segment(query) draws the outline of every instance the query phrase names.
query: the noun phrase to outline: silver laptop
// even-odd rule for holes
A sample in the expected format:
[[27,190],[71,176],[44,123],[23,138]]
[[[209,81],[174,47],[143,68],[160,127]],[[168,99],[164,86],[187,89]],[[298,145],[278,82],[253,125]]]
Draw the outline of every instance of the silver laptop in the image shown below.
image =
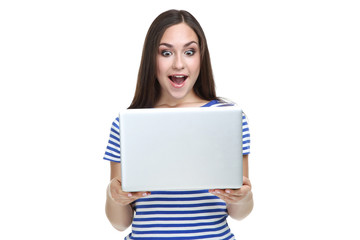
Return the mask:
[[122,110],[119,116],[120,126],[121,161],[122,169],[122,186],[124,191],[132,192],[141,191],[211,189],[240,188],[242,183],[242,112],[239,107],[225,107],[183,108],[135,109]]

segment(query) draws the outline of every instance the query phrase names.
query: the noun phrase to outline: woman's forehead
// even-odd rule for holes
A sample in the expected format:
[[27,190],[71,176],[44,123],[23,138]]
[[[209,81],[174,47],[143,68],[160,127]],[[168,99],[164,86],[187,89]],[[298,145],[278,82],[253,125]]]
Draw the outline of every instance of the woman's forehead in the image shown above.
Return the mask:
[[165,43],[173,45],[177,45],[180,44],[184,45],[190,42],[193,42],[198,43],[198,39],[197,35],[193,29],[186,24],[184,23],[180,23],[167,28],[162,37],[160,43]]

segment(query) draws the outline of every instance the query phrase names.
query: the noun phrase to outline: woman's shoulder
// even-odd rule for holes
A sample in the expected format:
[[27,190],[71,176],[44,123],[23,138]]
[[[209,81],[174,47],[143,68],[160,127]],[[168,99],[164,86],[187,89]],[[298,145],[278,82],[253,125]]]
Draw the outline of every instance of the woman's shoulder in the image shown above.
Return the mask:
[[[202,107],[223,107],[232,106],[241,107],[238,104],[230,100],[223,98],[218,98],[220,99],[213,100],[209,102],[205,105]],[[244,112],[245,111],[242,111],[243,118],[246,122],[246,116]],[[242,108],[240,109],[244,110]]]
[[220,99],[213,100],[203,106],[204,107],[220,107],[233,106],[237,106],[237,104],[236,103],[229,100],[222,98],[218,98]]

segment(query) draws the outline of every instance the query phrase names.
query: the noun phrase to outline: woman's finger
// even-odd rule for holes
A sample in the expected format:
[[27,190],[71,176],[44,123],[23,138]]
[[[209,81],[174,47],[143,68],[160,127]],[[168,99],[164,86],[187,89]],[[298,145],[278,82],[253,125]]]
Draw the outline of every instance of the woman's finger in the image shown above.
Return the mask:
[[250,186],[247,185],[243,185],[240,189],[226,189],[225,192],[234,196],[238,196],[240,197],[246,195],[250,190],[251,192],[251,190]]
[[114,178],[110,183],[110,194],[113,199],[121,204],[125,205],[129,204],[134,201],[142,197],[149,196],[150,194],[150,192],[124,192],[122,189],[122,185],[120,179],[116,178]]
[[215,195],[217,196],[221,199],[227,203],[235,203],[239,201],[240,199],[238,197],[234,197],[230,195],[220,194]]
[[222,189],[214,189],[209,192],[219,197],[225,201],[225,200],[234,201],[236,200],[236,196],[233,195],[226,192],[226,190]]
[[128,193],[128,197],[132,197],[133,198],[138,199],[142,197],[145,197],[150,195],[150,192],[130,192],[132,193]]
[[245,185],[250,186],[251,189],[251,185],[250,179],[244,176],[243,177],[243,185]]

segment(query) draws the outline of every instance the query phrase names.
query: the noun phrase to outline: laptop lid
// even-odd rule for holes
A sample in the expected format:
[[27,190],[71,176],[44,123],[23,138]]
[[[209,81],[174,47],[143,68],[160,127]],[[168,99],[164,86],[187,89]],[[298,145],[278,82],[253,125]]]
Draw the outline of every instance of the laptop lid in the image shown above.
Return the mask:
[[121,159],[122,171],[122,186],[124,191],[134,192],[139,191],[172,190],[210,189],[223,188],[240,188],[242,184],[242,112],[240,108],[232,106],[231,107],[187,108],[128,109],[120,112],[119,116],[120,126]]

